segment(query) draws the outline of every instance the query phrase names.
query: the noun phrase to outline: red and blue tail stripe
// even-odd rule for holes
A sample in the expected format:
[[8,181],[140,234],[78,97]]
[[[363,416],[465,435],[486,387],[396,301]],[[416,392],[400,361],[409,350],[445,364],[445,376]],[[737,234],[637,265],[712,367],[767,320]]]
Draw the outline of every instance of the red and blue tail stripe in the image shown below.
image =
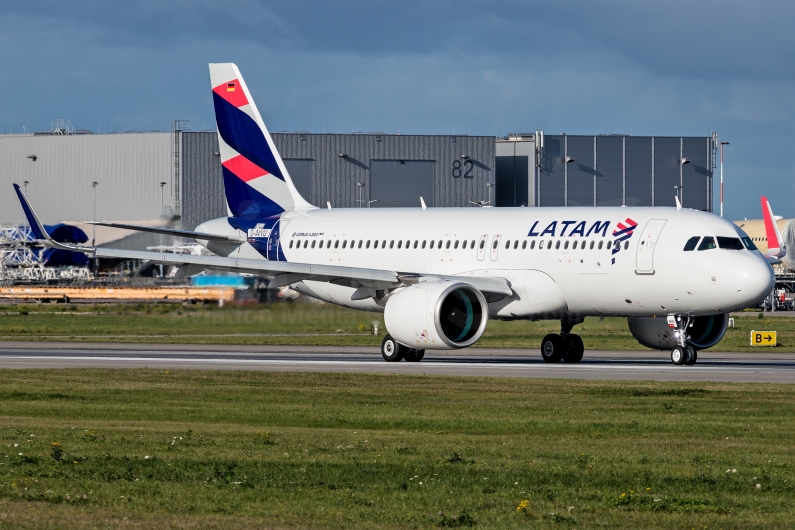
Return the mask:
[[218,132],[218,139],[227,204],[230,215],[251,220],[277,217],[286,211],[315,208],[298,194],[240,73],[236,66],[230,63],[210,64],[212,94]]

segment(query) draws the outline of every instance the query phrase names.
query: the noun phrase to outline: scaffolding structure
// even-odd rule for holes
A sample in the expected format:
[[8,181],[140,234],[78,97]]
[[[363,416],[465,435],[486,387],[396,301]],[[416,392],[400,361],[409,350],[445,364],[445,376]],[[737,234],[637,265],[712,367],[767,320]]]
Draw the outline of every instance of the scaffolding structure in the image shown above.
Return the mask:
[[89,280],[92,276],[88,268],[84,267],[47,267],[43,260],[43,249],[35,247],[35,239],[32,234],[29,226],[0,226],[0,284],[29,283],[73,282]]

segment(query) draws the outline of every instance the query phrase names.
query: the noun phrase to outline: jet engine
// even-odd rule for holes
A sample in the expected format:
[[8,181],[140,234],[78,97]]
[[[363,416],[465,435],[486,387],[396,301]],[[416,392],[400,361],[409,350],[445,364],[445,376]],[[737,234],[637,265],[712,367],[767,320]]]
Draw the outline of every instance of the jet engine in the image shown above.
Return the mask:
[[461,282],[439,281],[429,281],[410,285],[392,294],[387,301],[384,312],[385,324],[391,336],[398,342],[408,347],[418,349],[458,349],[472,345],[481,337],[486,327],[488,316],[488,305],[482,293],[471,285]]
[[[639,343],[650,348],[662,350],[669,350],[677,346],[673,333],[674,329],[668,327],[667,318],[631,317],[627,319],[630,331]],[[687,328],[688,342],[698,349],[704,349],[715,345],[723,338],[728,326],[728,314],[713,315],[694,317],[691,322],[691,326]]]

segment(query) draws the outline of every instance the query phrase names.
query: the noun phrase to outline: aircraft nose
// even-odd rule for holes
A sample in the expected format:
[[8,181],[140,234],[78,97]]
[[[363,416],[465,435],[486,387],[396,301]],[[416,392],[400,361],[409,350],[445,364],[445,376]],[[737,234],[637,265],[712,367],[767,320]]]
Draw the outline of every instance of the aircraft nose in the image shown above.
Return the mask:
[[769,295],[775,286],[775,276],[771,267],[764,259],[756,257],[752,260],[748,260],[743,264],[735,266],[734,273],[734,282],[736,291],[746,302],[748,306],[754,305],[765,297]]

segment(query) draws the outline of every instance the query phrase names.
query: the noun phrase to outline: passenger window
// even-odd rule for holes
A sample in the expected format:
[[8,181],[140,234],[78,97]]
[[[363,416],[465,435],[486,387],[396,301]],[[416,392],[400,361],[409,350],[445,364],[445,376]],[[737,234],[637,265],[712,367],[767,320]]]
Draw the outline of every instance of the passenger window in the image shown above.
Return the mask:
[[700,236],[694,236],[689,239],[684,247],[683,251],[694,251],[700,239]]
[[485,240],[481,240],[480,245],[480,249],[483,249],[485,245]]
[[700,246],[699,244],[698,251],[708,250],[716,248],[715,240],[714,237],[708,236],[702,240]]
[[553,241],[550,240],[547,245],[547,249],[551,249],[552,247]]
[[527,243],[526,239],[525,241],[522,242],[522,248],[523,250],[526,249]]
[[335,249],[339,247],[339,240],[336,240],[334,244],[334,247]]
[[542,239],[539,244],[539,249],[543,249],[544,247],[544,242]]
[[506,240],[505,247],[505,249],[509,249],[510,247],[510,241],[508,240]]
[[366,248],[368,248],[369,249],[371,241],[370,243],[370,240],[367,240],[366,243]]
[[746,237],[742,237],[742,240],[746,248],[751,251],[758,250],[754,243],[752,242],[750,238]]
[[394,246],[394,240],[393,240],[391,241],[390,242],[389,247],[391,250]]
[[514,243],[513,248],[516,249],[518,248],[519,241],[517,239]]
[[309,242],[308,240],[304,240],[303,247],[304,248],[306,249],[308,246]]
[[408,250],[410,247],[410,240],[407,240],[405,245]]
[[495,249],[496,249],[498,244],[498,240],[495,239],[493,242],[492,248]]
[[475,240],[471,240],[471,243],[470,248],[473,249],[475,248]]
[[386,240],[383,240],[381,246],[382,249],[386,248],[387,244]]
[[402,240],[398,240],[397,247],[399,249],[403,248],[402,247]]
[[342,248],[345,249],[347,245],[347,240],[344,240],[342,243]]
[[316,240],[313,240],[311,245],[311,249],[312,248],[314,249],[316,245]]
[[556,250],[560,248],[560,240],[558,240],[557,242],[556,240],[556,244],[555,246]]
[[743,245],[739,238],[718,236],[717,241],[719,248],[723,249],[736,250],[743,250]]
[[290,249],[294,248],[293,247],[294,241],[291,240],[289,246]]
[[414,243],[413,247],[415,250],[418,246],[418,240],[415,240]]
[[590,242],[589,249],[591,249],[591,251],[594,247],[595,243],[593,240]]
[[569,245],[569,241],[567,240],[564,244],[564,249],[568,249]]
[[435,240],[431,240],[429,246],[430,249],[433,249],[434,247]]
[[530,249],[534,249],[535,245],[535,240],[534,240],[532,241],[531,241],[530,245]]
[[425,249],[426,245],[426,241],[424,239],[421,246],[422,249]]
[[629,245],[629,241],[627,241],[629,240],[625,241],[624,245],[624,249],[627,250]]
[[598,249],[601,250],[603,246],[603,242],[599,240]]

